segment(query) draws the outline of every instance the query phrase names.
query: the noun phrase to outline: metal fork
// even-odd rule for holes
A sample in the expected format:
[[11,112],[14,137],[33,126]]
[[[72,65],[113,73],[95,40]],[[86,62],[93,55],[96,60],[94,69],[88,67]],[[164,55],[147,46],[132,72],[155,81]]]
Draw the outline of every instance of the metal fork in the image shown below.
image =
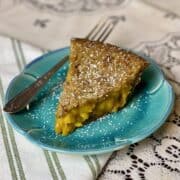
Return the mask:
[[[56,71],[68,61],[69,57],[70,56],[65,56],[60,62],[55,65],[47,72],[37,79],[36,81],[19,93],[14,97],[4,106],[3,110],[9,113],[15,113],[25,108],[25,107],[29,107],[29,103],[31,102],[33,98],[37,93],[47,82]],[[89,33],[85,38],[91,40],[95,40],[99,41],[104,42],[110,34],[118,22],[121,18],[121,16],[110,16],[103,19],[101,19]]]

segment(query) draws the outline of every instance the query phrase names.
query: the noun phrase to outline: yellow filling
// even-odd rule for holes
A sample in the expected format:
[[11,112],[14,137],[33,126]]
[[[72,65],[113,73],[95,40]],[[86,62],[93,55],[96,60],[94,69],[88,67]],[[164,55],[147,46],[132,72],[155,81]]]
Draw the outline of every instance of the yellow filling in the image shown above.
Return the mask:
[[102,101],[92,103],[92,102],[85,104],[81,107],[75,108],[73,109],[68,113],[64,116],[57,119],[56,122],[55,129],[56,133],[60,133],[63,135],[67,135],[77,128],[83,126],[90,116],[95,117],[99,117],[105,114],[112,112],[116,112],[119,108],[124,106],[131,89],[131,86],[124,88],[119,91],[116,91],[112,93],[107,98],[102,100]]

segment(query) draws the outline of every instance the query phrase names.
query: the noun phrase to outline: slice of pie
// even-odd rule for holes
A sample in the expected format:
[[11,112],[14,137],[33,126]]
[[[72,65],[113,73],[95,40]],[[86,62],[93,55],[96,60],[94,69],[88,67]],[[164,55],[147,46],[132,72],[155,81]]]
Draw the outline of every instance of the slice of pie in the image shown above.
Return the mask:
[[65,81],[63,87],[63,91],[60,98],[59,104],[57,108],[56,117],[55,130],[57,134],[67,135],[77,128],[81,127],[91,119],[95,119],[108,113],[116,111],[124,106],[126,102],[128,97],[132,92],[135,87],[140,81],[140,77],[142,72],[148,65],[146,61],[140,57],[130,52],[110,44],[104,44],[100,42],[87,40],[88,39],[71,39],[70,58],[70,65],[68,73]]

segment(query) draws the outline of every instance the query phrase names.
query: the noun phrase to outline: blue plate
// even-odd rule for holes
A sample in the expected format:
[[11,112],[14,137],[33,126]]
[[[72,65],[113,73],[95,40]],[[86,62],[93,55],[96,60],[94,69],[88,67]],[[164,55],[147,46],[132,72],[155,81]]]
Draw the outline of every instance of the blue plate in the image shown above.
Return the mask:
[[[32,103],[29,110],[25,110],[15,114],[11,114],[5,113],[8,121],[12,126],[16,130],[33,143],[45,149],[53,151],[75,154],[95,154],[108,152],[116,150],[141,140],[147,137],[161,126],[165,121],[169,115],[173,107],[174,101],[174,94],[172,88],[169,83],[165,80],[163,75],[158,66],[150,59],[146,57],[146,60],[150,62],[150,66],[145,71],[142,76],[142,82],[136,89],[126,106],[122,109],[115,113],[112,113],[103,117],[96,121],[92,122],[77,130],[68,136],[64,137],[60,135],[56,135],[54,132],[54,124],[56,107],[58,102],[59,96],[62,90],[62,84],[65,79],[68,68],[68,63],[63,66],[49,81],[37,95]],[[24,71],[12,80],[6,93],[5,102],[9,100],[20,91],[29,85],[66,55],[69,54],[69,48],[64,48],[42,56],[33,61],[25,67]]]

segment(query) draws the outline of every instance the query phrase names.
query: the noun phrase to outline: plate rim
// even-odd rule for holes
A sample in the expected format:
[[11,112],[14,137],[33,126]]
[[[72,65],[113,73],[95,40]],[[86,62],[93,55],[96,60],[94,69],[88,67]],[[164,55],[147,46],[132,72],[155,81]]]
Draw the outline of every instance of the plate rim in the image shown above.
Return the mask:
[[[3,111],[5,117],[8,122],[16,131],[27,139],[33,144],[44,149],[55,152],[69,154],[85,155],[100,154],[111,152],[121,149],[129,145],[140,141],[144,139],[161,127],[164,123],[171,113],[173,109],[175,100],[175,95],[172,87],[169,82],[165,79],[164,75],[162,74],[163,76],[163,83],[166,83],[168,87],[169,95],[169,103],[167,107],[167,110],[163,117],[161,121],[150,129],[150,131],[147,131],[145,135],[142,136],[141,134],[135,137],[131,140],[128,139],[128,144],[127,142],[120,144],[115,144],[107,147],[99,148],[91,150],[92,149],[84,150],[67,150],[55,147],[51,147],[50,145],[45,144],[41,142],[38,142],[25,131],[16,124],[12,117],[9,113]],[[35,63],[52,54],[63,51],[67,49],[69,49],[69,47],[65,47],[50,52],[40,56],[36,58],[25,66],[22,72],[20,73],[11,80],[9,84],[5,95],[5,99],[3,100],[6,100],[10,90],[10,86],[16,78],[24,73],[24,70],[28,68]],[[160,68],[155,61],[151,59],[151,60],[161,72],[162,73],[162,72]],[[145,57],[146,59],[150,57]],[[143,56],[142,54],[139,56]]]

